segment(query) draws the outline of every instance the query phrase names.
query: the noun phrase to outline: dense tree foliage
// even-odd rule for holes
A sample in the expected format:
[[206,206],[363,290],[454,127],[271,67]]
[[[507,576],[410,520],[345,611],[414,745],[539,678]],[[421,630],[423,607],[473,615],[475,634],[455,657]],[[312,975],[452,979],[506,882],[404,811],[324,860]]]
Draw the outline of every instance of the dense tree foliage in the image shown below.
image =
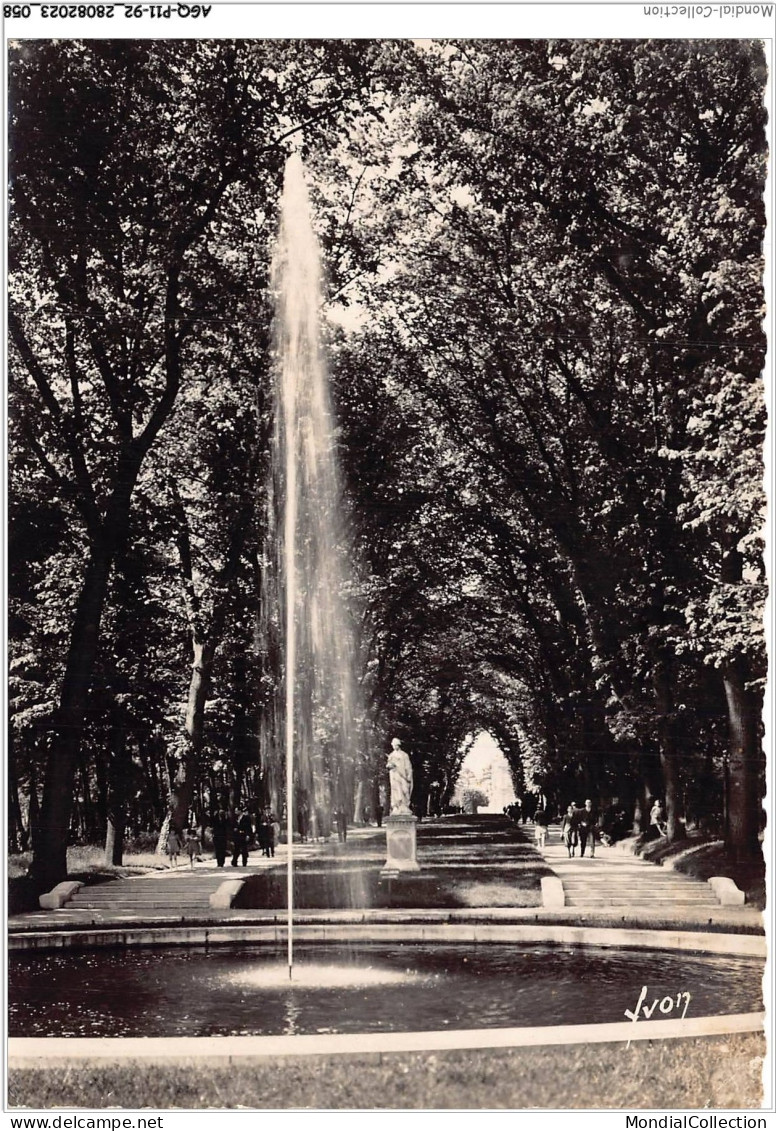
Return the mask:
[[[217,382],[219,400],[240,380],[243,396],[268,368],[267,241],[284,156],[283,139],[304,128],[307,138],[324,146],[334,118],[341,129],[360,91],[358,59],[335,43],[318,45],[127,43],[49,43],[17,50],[12,76],[12,194],[13,241],[10,325],[16,355],[13,410],[22,441],[54,488],[68,527],[84,543],[75,578],[56,690],[34,867],[42,879],[63,873],[75,772],[95,679],[110,578],[128,542],[136,491],[167,443],[179,448],[186,433],[183,411],[195,380]],[[244,529],[223,534],[227,544],[208,548],[222,559],[213,572],[209,616],[196,585],[183,493],[171,493],[194,663],[185,718],[187,749],[176,820],[188,806],[201,740],[201,720],[230,587],[236,575]],[[227,407],[210,415],[216,434],[234,429]],[[204,474],[222,478],[238,452],[228,452],[227,465]],[[172,472],[185,478],[195,470],[181,462]],[[243,528],[250,517],[241,506]]]
[[[407,59],[406,82],[415,85],[401,170],[384,177],[380,193],[391,241],[401,249],[379,283],[363,289],[362,300],[374,317],[362,345],[373,369],[389,370],[449,454],[443,473],[447,492],[433,492],[435,537],[461,539],[478,577],[463,586],[468,593],[488,584],[487,608],[519,616],[520,629],[500,636],[519,645],[524,685],[550,748],[550,772],[579,771],[597,788],[619,780],[624,757],[633,762],[646,793],[665,792],[670,836],[676,836],[699,761],[710,746],[730,763],[730,840],[743,853],[757,842],[758,691],[762,677],[761,445],[763,440],[761,288],[763,117],[760,59],[750,44],[730,45],[719,52],[690,44],[525,42],[433,45]],[[446,525],[439,498],[450,500],[458,522]],[[725,711],[729,730],[727,750],[717,744]]]
[[541,785],[557,805],[580,793],[622,800],[639,814],[655,795],[666,798],[670,836],[681,835],[682,819],[726,813],[728,843],[742,855],[756,848],[761,789],[762,567],[764,61],[759,45],[741,41],[532,41],[423,42],[57,42],[17,45],[11,58],[10,427],[11,842],[21,849],[32,839],[40,882],[62,877],[68,838],[109,835],[111,857],[119,860],[125,824],[137,832],[247,798],[280,804],[278,777],[269,764],[282,666],[265,584],[273,363],[270,264],[286,139],[302,132],[329,277],[330,361],[354,550],[346,596],[361,625],[359,675],[369,708],[369,736],[351,756],[346,807],[357,818],[382,795],[381,753],[395,733],[412,752],[417,812],[450,802],[468,735],[487,728],[507,755],[518,789]]

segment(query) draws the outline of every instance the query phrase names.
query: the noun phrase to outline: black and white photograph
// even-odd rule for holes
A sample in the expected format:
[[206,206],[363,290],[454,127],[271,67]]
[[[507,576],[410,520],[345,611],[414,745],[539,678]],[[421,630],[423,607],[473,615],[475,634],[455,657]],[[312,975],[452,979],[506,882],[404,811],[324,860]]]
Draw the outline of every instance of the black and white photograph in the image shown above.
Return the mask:
[[517,36],[317,36],[300,19],[290,36],[212,34],[210,5],[94,5],[95,31],[68,32],[63,4],[50,7],[57,34],[26,34],[21,5],[6,7],[6,665],[7,1111],[137,1111],[153,1129],[171,1111],[738,1111],[749,1128],[772,1102],[766,1034],[770,769],[766,638],[768,434],[766,267],[772,43],[702,22],[693,30],[645,24],[641,38]]

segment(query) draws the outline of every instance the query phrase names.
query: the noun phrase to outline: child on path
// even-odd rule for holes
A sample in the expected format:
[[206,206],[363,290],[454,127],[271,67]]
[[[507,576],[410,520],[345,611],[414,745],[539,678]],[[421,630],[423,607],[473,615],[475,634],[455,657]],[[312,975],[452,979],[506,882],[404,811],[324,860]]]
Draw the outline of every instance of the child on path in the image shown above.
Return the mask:
[[171,828],[168,833],[167,842],[167,852],[170,862],[170,869],[177,868],[178,864],[178,858],[181,848],[179,836],[175,830]]
[[538,808],[534,814],[535,834],[536,845],[540,849],[544,849],[546,841],[548,819],[544,808]]
[[198,834],[194,828],[189,828],[186,833],[185,848],[190,860],[190,867],[193,871],[194,862],[194,858],[201,856],[201,843]]

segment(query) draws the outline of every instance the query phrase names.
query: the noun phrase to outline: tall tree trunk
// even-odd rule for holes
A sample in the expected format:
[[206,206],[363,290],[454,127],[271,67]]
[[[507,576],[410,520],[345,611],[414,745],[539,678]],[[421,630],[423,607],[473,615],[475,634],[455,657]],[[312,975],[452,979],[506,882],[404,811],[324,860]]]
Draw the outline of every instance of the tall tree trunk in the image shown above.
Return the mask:
[[[178,771],[172,799],[172,823],[176,829],[183,828],[193,796],[204,734],[204,714],[209,694],[213,660],[224,630],[229,592],[234,581],[247,534],[253,507],[253,496],[248,493],[231,529],[224,563],[214,584],[214,590],[219,593],[208,623],[203,616],[200,598],[195,583],[188,521],[182,500],[174,480],[170,485],[171,502],[178,521],[176,539],[181,565],[184,597],[191,631],[193,659],[185,723],[186,749],[183,762]],[[255,454],[247,471],[247,483],[253,482]]]
[[156,751],[149,753],[148,740],[141,735],[138,746],[138,750],[143,772],[143,779],[146,786],[145,795],[148,800],[143,809],[144,816],[143,820],[144,826],[150,829],[156,826],[162,814],[164,804],[162,791],[160,785]]
[[111,746],[109,758],[107,790],[107,807],[105,853],[105,864],[119,866],[123,863],[123,853],[126,822],[126,808],[128,779],[131,768],[126,739],[126,729],[122,724],[116,703],[112,707]]
[[79,772],[83,799],[81,811],[82,822],[78,834],[79,838],[89,844],[97,842],[97,824],[95,816],[95,808],[92,795],[91,780],[89,769],[89,761],[82,744],[79,754]]
[[674,841],[684,835],[679,820],[680,806],[677,749],[673,718],[674,706],[672,679],[672,665],[670,657],[662,654],[656,662],[653,674],[653,680],[658,718],[657,726],[660,762],[662,771],[666,813],[667,836],[669,841]]
[[172,824],[179,832],[185,826],[192,801],[203,741],[205,709],[209,695],[213,660],[217,642],[212,638],[204,642],[195,639],[192,644],[194,654],[185,721],[186,752],[175,782],[172,809]]
[[27,830],[25,830],[18,790],[18,760],[16,756],[16,744],[12,730],[9,725],[8,730],[8,796],[9,848],[10,852],[26,851],[29,839]]
[[67,849],[73,805],[73,787],[92,676],[97,658],[100,623],[104,606],[112,558],[105,547],[92,549],[87,566],[84,582],[77,603],[58,709],[56,713],[53,746],[47,761],[39,826],[35,840],[31,874],[42,887],[52,886],[67,876]]
[[123,851],[125,827],[123,814],[117,816],[116,820],[109,814],[107,821],[105,843],[104,860],[106,865],[120,866],[123,862]]
[[[246,706],[250,699],[246,657],[243,653],[236,655],[234,665],[235,711],[229,747],[231,753],[232,779],[234,783],[234,792],[233,805],[237,805],[242,795],[246,769],[249,764],[250,725],[248,712]],[[262,804],[267,804],[266,799],[261,797]]]
[[355,795],[353,801],[353,820],[354,824],[363,824],[364,820],[364,784],[363,780],[357,780],[355,787]]
[[18,791],[18,784],[15,777],[9,783],[9,847],[11,852],[26,851],[29,843],[29,835],[24,825]]
[[638,834],[646,832],[649,825],[649,815],[652,805],[657,797],[659,759],[645,751],[641,751],[638,757],[637,790],[634,808],[634,832]]
[[40,808],[38,795],[37,774],[33,751],[31,751],[29,770],[29,793],[28,824],[31,844],[34,850],[37,843],[38,833],[40,822]]
[[633,809],[636,796],[636,785],[640,780],[640,756],[630,751],[626,754],[624,750],[622,755],[616,762],[617,777],[616,782],[616,789],[617,805],[628,810],[629,813]]
[[109,816],[108,789],[109,764],[112,753],[114,738],[111,730],[108,740],[108,750],[104,752],[98,748],[95,752],[94,763],[96,792],[95,813],[95,823],[100,832],[106,830]]
[[168,836],[171,824],[172,814],[168,811],[161,825],[156,847],[155,851],[157,855],[162,856],[166,854]]
[[[742,658],[727,665],[722,674],[727,705],[729,738],[729,786],[726,843],[736,859],[746,859],[758,852],[759,814],[759,796],[758,781],[761,756],[759,729],[761,697],[747,687],[749,673],[747,661]],[[733,547],[724,554],[721,572],[721,580],[727,584],[743,584],[743,556]]]
[[746,860],[759,851],[759,796],[758,785],[760,754],[759,735],[760,697],[746,688],[745,668],[743,664],[730,666],[723,674],[728,713],[730,749],[728,762],[729,772],[728,820],[726,831],[727,845],[736,860]]

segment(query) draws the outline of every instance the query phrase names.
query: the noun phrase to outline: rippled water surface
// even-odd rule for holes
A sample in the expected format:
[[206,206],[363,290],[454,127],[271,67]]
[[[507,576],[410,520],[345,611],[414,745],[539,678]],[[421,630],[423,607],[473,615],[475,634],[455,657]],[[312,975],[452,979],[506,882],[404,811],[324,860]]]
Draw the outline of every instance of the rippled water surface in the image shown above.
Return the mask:
[[[190,1036],[401,1031],[576,1024],[625,1020],[624,1010],[634,1010],[644,985],[648,987],[645,1005],[689,992],[688,1017],[762,1010],[762,962],[755,959],[585,948],[495,945],[359,945],[352,948],[320,946],[298,949],[298,984],[289,984],[282,950],[253,947],[181,948],[10,955],[9,994],[11,1036]],[[682,1016],[684,998],[677,1009],[653,1012],[654,1019]]]

